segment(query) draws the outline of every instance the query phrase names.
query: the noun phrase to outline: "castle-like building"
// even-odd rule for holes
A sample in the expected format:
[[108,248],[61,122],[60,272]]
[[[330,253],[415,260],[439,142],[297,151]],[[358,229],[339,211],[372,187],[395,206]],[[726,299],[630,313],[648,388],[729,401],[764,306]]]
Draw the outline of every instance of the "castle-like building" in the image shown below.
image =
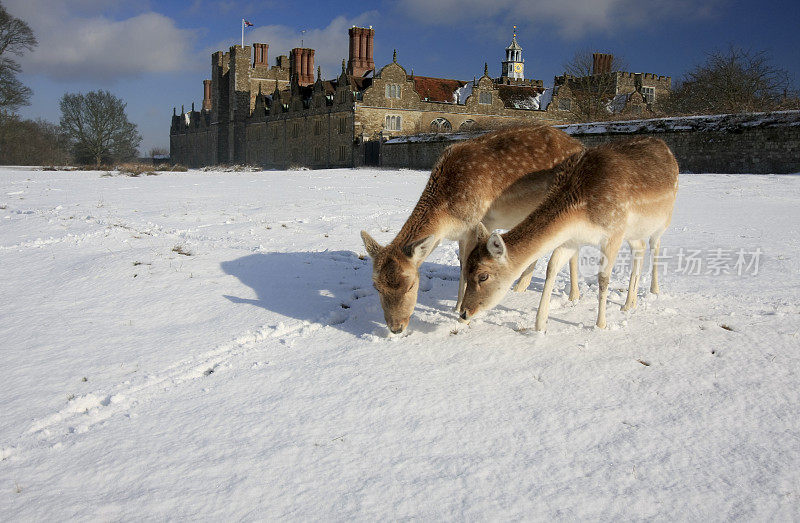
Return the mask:
[[[315,168],[377,165],[380,141],[392,136],[432,132],[464,131],[530,122],[565,123],[575,120],[565,101],[572,95],[567,78],[558,84],[557,103],[543,104],[544,87],[542,80],[525,80],[522,50],[514,34],[501,65],[501,77],[491,78],[486,64],[482,76],[469,81],[420,76],[408,71],[397,62],[396,51],[391,63],[376,71],[373,56],[374,32],[372,28],[352,27],[349,31],[349,56],[337,78],[323,81],[318,68],[314,76],[314,49],[293,48],[289,56],[279,55],[272,66],[268,61],[268,44],[256,43],[251,46],[232,46],[228,52],[213,52],[211,80],[204,80],[204,96],[200,110],[173,112],[170,134],[170,160],[192,167],[222,164],[250,164],[270,168],[310,167]],[[632,92],[641,92],[641,85],[632,85]]]

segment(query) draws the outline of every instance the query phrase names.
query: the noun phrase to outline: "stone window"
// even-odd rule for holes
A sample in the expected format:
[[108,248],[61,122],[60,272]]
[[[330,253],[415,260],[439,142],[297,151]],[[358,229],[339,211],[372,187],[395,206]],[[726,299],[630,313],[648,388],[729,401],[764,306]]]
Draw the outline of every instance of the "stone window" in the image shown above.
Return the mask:
[[317,120],[314,123],[314,135],[319,135],[321,134],[321,130],[322,124],[321,126],[321,121]]
[[641,93],[646,103],[650,104],[655,101],[655,87],[647,87],[643,86],[641,89]]
[[387,115],[385,118],[385,129],[392,131],[400,131],[402,128],[402,122],[400,116],[392,115]]
[[347,154],[348,150],[347,146],[341,145],[343,146],[339,146],[338,153],[338,161],[342,162],[346,160],[347,158]]
[[401,86],[397,84],[387,84],[385,87],[385,94],[386,98],[390,98],[399,99],[401,98]]
[[347,120],[344,116],[339,119],[338,132],[340,134],[345,134],[347,131]]
[[452,130],[452,126],[450,122],[446,119],[441,117],[433,120],[430,125],[430,130],[437,133],[444,132],[448,132]]
[[459,128],[462,131],[468,131],[477,129],[477,124],[474,120],[470,119],[468,119],[461,124]]
[[492,93],[490,92],[485,91],[481,91],[479,95],[479,102],[480,104],[491,105],[492,103]]
[[320,162],[322,157],[321,150],[321,148],[319,147],[315,147],[314,150],[314,161],[316,162]]
[[558,109],[561,110],[566,111],[571,110],[571,99],[567,98],[560,98],[558,101]]
[[272,136],[274,140],[277,140],[279,135],[278,128],[278,127],[279,126],[275,125],[272,130]]

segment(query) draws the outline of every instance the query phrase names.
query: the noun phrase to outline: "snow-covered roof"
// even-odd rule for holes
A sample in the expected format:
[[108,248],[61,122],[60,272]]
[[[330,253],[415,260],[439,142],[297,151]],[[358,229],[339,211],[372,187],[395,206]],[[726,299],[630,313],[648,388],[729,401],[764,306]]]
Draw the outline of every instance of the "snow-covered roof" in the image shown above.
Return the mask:
[[[559,125],[554,126],[571,135],[594,134],[631,134],[640,132],[697,131],[701,132],[716,131],[733,131],[744,128],[786,126],[800,126],[800,110],[786,111],[679,117],[632,120],[612,122],[599,122]],[[429,133],[407,136],[399,136],[391,139],[384,143],[392,144],[416,142],[460,141],[484,134],[490,131],[478,131],[480,132],[443,134]]]
[[468,97],[472,95],[473,86],[473,82],[466,82],[466,84],[459,88],[455,90],[453,94],[454,98],[454,102],[460,105],[464,105]]
[[529,110],[538,110],[540,107],[541,88],[534,87],[527,85],[511,85],[499,84],[497,87],[499,92],[499,96],[503,100],[505,107],[509,108]]
[[758,127],[789,126],[800,126],[800,110],[785,111],[754,113],[745,113],[646,119],[612,122],[598,122],[571,124],[555,126],[570,134],[596,134],[613,133],[624,134],[640,132],[693,131],[732,131],[736,129]]
[[607,110],[611,113],[620,113],[624,110],[630,96],[630,93],[623,93],[621,94],[617,94],[607,105]]
[[543,92],[540,96],[539,101],[539,108],[542,110],[546,110],[551,102],[554,92],[554,87],[546,87]]
[[465,140],[485,134],[490,131],[477,131],[479,132],[463,133],[449,133],[445,134],[439,133],[427,133],[405,136],[399,136],[388,140],[384,143],[388,144],[409,143],[429,142],[458,141]]

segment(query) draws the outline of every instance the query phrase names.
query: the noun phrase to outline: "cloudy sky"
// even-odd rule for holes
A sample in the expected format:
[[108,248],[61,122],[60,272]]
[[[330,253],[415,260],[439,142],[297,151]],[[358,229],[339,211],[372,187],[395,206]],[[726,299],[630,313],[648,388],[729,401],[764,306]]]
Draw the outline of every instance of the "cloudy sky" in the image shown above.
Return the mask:
[[202,80],[210,74],[210,54],[239,42],[241,17],[255,23],[245,34],[245,43],[269,42],[269,60],[302,43],[316,49],[316,64],[321,66],[325,79],[337,75],[348,50],[347,29],[354,24],[375,27],[375,61],[379,67],[391,61],[392,51],[397,48],[399,63],[421,75],[466,79],[482,75],[484,62],[488,62],[492,76],[499,76],[502,55],[515,24],[526,61],[525,77],[543,79],[548,86],[578,49],[611,52],[623,57],[632,72],[654,72],[679,78],[710,51],[730,44],[772,52],[775,63],[791,71],[796,87],[800,82],[800,30],[800,16],[796,0],[755,2],[738,0],[352,0],[345,2],[248,0],[130,1],[117,0],[0,0],[10,13],[27,21],[40,41],[37,49],[23,58],[23,81],[34,90],[32,105],[21,110],[23,117],[59,120],[58,100],[64,92],[108,89],[128,102],[128,114],[143,134],[142,152],[154,146],[168,146],[168,132],[172,108],[202,101]]

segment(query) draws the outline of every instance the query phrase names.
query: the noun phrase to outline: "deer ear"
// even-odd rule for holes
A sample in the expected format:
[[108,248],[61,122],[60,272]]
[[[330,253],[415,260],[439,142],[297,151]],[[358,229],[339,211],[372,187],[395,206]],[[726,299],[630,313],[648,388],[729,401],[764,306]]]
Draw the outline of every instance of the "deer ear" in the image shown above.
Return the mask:
[[434,235],[429,236],[405,245],[402,250],[404,254],[416,262],[422,262],[437,245],[436,239]]
[[475,229],[476,241],[479,244],[487,241],[490,235],[490,233],[482,222],[479,222]]
[[500,259],[506,256],[507,252],[506,246],[500,234],[495,232],[490,235],[487,241],[487,249],[491,256],[496,259]]
[[360,234],[365,247],[369,256],[375,258],[379,254],[383,247],[376,241],[365,231],[362,230]]

